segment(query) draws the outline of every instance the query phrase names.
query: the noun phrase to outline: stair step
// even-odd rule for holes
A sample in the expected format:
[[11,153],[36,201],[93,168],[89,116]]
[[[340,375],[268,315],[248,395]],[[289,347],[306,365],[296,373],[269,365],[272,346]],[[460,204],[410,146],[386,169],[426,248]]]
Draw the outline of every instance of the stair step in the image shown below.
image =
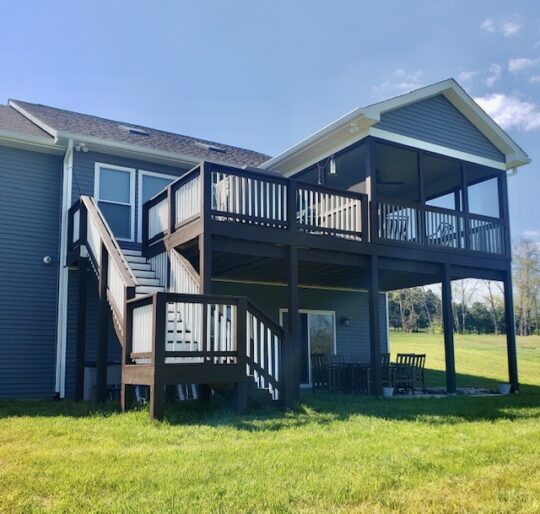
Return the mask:
[[139,285],[142,286],[159,286],[160,284],[159,279],[155,278],[151,278],[141,277],[137,276],[137,280]]
[[131,268],[134,273],[137,271],[152,271],[151,268],[150,264],[145,262],[137,262],[135,263],[129,263]]
[[142,285],[136,287],[136,295],[151,294],[155,292],[164,292],[164,287],[160,286],[150,286]]
[[129,256],[142,256],[142,252],[139,250],[122,249],[123,252],[126,257]]
[[145,279],[143,278],[150,279],[155,279],[156,277],[155,272],[151,270],[145,270],[133,269],[132,271],[137,279]]
[[128,263],[147,263],[147,262],[146,258],[142,256],[130,255],[125,255],[125,257]]

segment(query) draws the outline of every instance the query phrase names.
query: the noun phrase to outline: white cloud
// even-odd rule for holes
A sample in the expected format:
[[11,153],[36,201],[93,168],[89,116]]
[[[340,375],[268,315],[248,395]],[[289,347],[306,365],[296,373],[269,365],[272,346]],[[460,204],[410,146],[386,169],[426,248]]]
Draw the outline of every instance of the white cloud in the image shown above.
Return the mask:
[[488,32],[495,32],[496,28],[495,21],[491,18],[487,18],[489,19],[484,20],[480,26],[482,29]]
[[496,20],[492,18],[488,18],[483,21],[480,25],[481,29],[489,33],[493,33],[497,32],[501,33],[505,37],[510,37],[515,35],[519,33],[521,29],[521,25],[518,20],[518,17],[514,17],[514,19],[500,19]]
[[502,66],[498,64],[493,64],[489,67],[489,71],[490,75],[487,77],[486,81],[486,85],[489,87],[493,87],[493,86],[500,78],[502,70]]
[[501,30],[504,36],[508,37],[512,36],[516,34],[521,30],[521,26],[517,23],[512,21],[504,21],[501,26]]
[[531,83],[540,83],[540,75],[530,76],[529,81]]
[[479,75],[479,71],[464,71],[459,74],[459,80],[463,82],[465,82],[470,80]]
[[409,72],[404,69],[400,68],[394,70],[390,78],[373,88],[378,91],[391,89],[392,90],[396,90],[402,93],[408,92],[412,90],[417,89],[424,84],[422,79],[423,73],[420,69],[414,72]]
[[508,65],[508,70],[513,73],[519,72],[535,66],[540,63],[540,59],[522,58],[514,58],[509,60]]
[[475,98],[475,101],[504,129],[511,129],[513,128],[526,131],[540,129],[540,111],[537,105],[533,103],[521,100],[515,96],[512,96],[501,93],[493,93],[482,97]]
[[523,237],[531,239],[537,239],[540,235],[540,231],[535,229],[531,229],[529,230],[525,230],[522,234]]

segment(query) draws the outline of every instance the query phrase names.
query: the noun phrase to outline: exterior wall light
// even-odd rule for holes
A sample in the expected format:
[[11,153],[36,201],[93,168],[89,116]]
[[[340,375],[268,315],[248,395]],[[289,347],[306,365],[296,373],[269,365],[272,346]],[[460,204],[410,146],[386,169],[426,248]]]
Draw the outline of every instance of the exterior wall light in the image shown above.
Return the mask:
[[342,317],[341,320],[341,322],[342,326],[347,327],[351,326],[350,325],[350,319],[346,317]]
[[50,265],[52,262],[52,258],[50,256],[47,256],[43,257],[43,263],[46,265]]
[[333,156],[332,156],[330,160],[329,167],[329,173],[330,175],[334,175],[338,173],[337,172],[336,162]]

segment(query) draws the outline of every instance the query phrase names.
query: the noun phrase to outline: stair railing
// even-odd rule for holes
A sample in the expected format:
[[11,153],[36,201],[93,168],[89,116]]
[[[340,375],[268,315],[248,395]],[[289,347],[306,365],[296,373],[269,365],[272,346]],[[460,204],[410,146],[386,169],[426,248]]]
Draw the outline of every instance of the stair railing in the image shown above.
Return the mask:
[[107,297],[116,319],[115,327],[123,334],[124,328],[126,301],[134,296],[137,283],[136,279],[112,231],[98,206],[93,198],[86,196],[81,196],[80,200],[73,205],[69,212],[69,252],[85,246],[91,263],[98,275],[106,280]]
[[246,350],[247,374],[252,377],[259,388],[268,390],[274,400],[280,399],[281,388],[280,384],[281,376],[282,351],[284,336],[283,328],[275,323],[248,299],[247,304],[247,341]]
[[169,287],[171,292],[191,294],[196,294],[200,293],[200,280],[199,276],[192,266],[190,262],[177,251],[173,249],[169,252],[170,258],[170,282]]
[[208,370],[213,380],[217,380],[219,373],[229,370],[236,378],[230,381],[254,380],[259,389],[267,389],[273,399],[280,400],[281,390],[283,330],[251,302],[244,297],[213,295],[167,293],[157,293],[128,301],[127,321],[129,333],[133,335],[127,338],[126,351],[129,360],[137,364],[149,364],[154,366],[195,364],[200,367],[201,374],[205,374],[204,365],[210,366]]

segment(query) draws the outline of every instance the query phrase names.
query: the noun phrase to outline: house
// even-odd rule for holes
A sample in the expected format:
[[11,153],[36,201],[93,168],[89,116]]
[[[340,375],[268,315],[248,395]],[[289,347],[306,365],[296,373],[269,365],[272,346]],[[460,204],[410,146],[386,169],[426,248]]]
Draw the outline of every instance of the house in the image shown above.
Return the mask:
[[[507,176],[529,161],[526,153],[451,79],[388,100],[355,110],[275,157],[231,146],[17,100],[0,107],[0,257],[3,272],[0,284],[0,398],[53,397],[81,399],[93,366],[96,399],[105,401],[114,363],[120,363],[122,408],[132,404],[137,384],[150,386],[151,416],[162,417],[167,385],[200,384],[204,396],[213,388],[232,386],[239,409],[245,409],[249,395],[291,405],[298,397],[301,385],[311,383],[310,353],[356,354],[371,363],[371,393],[381,392],[381,354],[388,348],[385,291],[441,282],[448,393],[456,392],[450,281],[466,277],[503,281],[507,327],[514,327],[507,185]],[[509,380],[514,390],[519,388],[514,330],[507,332]]]

